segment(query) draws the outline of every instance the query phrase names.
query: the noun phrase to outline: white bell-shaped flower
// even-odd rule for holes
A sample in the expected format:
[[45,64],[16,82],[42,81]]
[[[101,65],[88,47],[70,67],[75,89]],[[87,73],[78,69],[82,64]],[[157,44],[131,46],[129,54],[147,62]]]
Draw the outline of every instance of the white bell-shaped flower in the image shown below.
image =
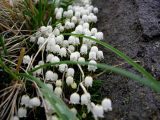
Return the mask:
[[12,116],[10,120],[19,120],[19,117],[17,116],[13,116],[13,118]]
[[30,99],[29,103],[31,107],[36,107],[40,106],[41,103],[39,98],[37,97],[33,97],[35,98]]
[[88,71],[92,71],[95,72],[97,68],[97,62],[95,60],[91,60],[90,62],[89,60]]
[[55,56],[51,59],[51,63],[53,63],[60,62],[60,61],[59,57]]
[[76,107],[75,109],[74,107],[70,109],[70,110],[76,117],[77,113]]
[[79,104],[80,98],[79,94],[75,92],[76,93],[71,94],[70,99],[70,103],[75,104]]
[[59,52],[59,55],[62,57],[66,57],[67,56],[67,52],[66,48],[61,48]]
[[97,33],[97,28],[92,28],[91,30],[91,34],[94,35]]
[[66,79],[66,83],[69,87],[69,85],[73,84],[74,80],[72,76],[68,76]]
[[59,53],[61,48],[60,47],[58,44],[56,44],[53,49],[53,53]]
[[23,64],[29,64],[31,60],[30,56],[29,55],[25,55],[23,58]]
[[28,106],[30,99],[31,98],[27,95],[23,95],[21,99],[21,105],[23,105]]
[[55,28],[53,31],[54,35],[56,36],[60,35],[60,33],[59,29]]
[[100,60],[104,59],[104,56],[102,51],[98,51],[97,54],[97,58]]
[[103,118],[104,116],[104,111],[102,106],[100,105],[97,105],[93,106],[93,114],[96,118],[97,117]]
[[46,60],[46,62],[51,62],[51,61],[54,56],[53,54],[48,54]]
[[98,51],[98,47],[96,46],[92,46],[90,52],[93,52],[97,53]]
[[53,115],[50,120],[59,120],[59,118],[55,115]]
[[98,9],[99,8],[95,7],[94,6],[93,11],[96,15],[98,13]]
[[96,38],[100,40],[103,40],[104,36],[102,32],[97,32],[95,35]]
[[90,25],[89,27],[89,22],[88,24],[87,22],[83,24],[83,28],[85,29],[89,29]]
[[59,68],[58,70],[62,73],[67,71],[68,67],[68,65],[66,64],[61,64],[60,63]]
[[56,87],[61,87],[62,85],[62,81],[60,80],[56,80]]
[[78,34],[83,34],[83,26],[82,25],[78,25],[75,29],[75,32]]
[[64,40],[62,44],[62,46],[66,48],[67,46],[68,48],[69,44],[68,40]]
[[69,44],[68,49],[72,54],[75,50],[75,47],[73,45],[70,45]]
[[89,60],[97,60],[96,53],[97,52],[89,52]]
[[69,76],[74,76],[75,70],[72,68],[68,68],[66,75]]
[[54,91],[55,94],[60,97],[62,94],[62,88],[60,87],[56,87]]
[[32,36],[30,38],[30,42],[35,42],[36,41],[36,37]]
[[93,78],[91,76],[87,76],[86,78],[85,76],[84,82],[85,86],[90,87],[92,87],[93,82]]
[[48,80],[49,80],[53,81],[54,77],[54,75],[52,71],[48,70],[45,75],[45,79]]
[[56,15],[56,19],[58,20],[62,19],[62,12],[57,12]]
[[86,44],[82,44],[81,49],[80,47],[80,52],[82,55],[86,55],[88,52],[88,48]]
[[55,40],[57,44],[61,45],[63,43],[64,37],[63,35],[60,35],[56,37]]
[[18,117],[20,118],[27,117],[27,112],[26,108],[22,107],[21,106],[18,110]]
[[90,101],[90,94],[88,93],[83,93],[85,94],[81,95],[81,105],[88,105]]
[[74,52],[72,53],[71,53],[70,57],[70,61],[77,61],[78,59],[78,55]]
[[46,84],[48,88],[52,91],[53,91],[53,85],[48,83],[49,84]]
[[112,103],[110,99],[106,98],[104,100],[103,98],[102,105],[103,109],[106,111],[112,111]]
[[76,37],[72,36],[71,35],[68,39],[69,44],[73,44],[74,46],[76,39]]
[[45,43],[45,38],[43,37],[39,37],[37,43],[39,46],[43,45],[44,41]]
[[71,18],[71,22],[75,23],[75,25],[78,21],[76,16],[74,16]]
[[77,12],[76,10],[75,15],[77,18],[78,20],[81,16],[81,14],[78,10]]

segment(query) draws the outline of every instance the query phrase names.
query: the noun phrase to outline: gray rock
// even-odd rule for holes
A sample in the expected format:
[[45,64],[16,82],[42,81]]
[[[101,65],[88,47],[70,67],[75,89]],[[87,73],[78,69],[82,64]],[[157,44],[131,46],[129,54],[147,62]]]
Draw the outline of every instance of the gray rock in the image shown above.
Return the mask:
[[139,18],[141,25],[143,29],[143,34],[151,38],[157,36],[159,36],[160,34],[160,0],[136,0],[139,10],[138,9]]

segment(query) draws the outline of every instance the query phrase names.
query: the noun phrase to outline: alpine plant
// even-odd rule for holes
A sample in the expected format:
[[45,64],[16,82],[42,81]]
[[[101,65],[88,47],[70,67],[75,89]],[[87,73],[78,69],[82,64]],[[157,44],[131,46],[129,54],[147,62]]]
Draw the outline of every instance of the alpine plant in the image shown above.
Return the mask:
[[[82,115],[84,119],[86,114],[92,113],[95,119],[102,118],[104,117],[104,112],[112,111],[112,104],[110,98],[104,98],[101,103],[92,102],[92,95],[90,94],[90,90],[93,86],[94,80],[93,75],[98,74],[96,64],[104,59],[103,51],[99,50],[95,42],[85,37],[81,38],[72,35],[70,36],[63,35],[63,33],[83,34],[83,35],[101,40],[103,40],[103,33],[98,31],[93,25],[98,21],[96,14],[98,13],[98,8],[93,6],[90,1],[85,0],[81,3],[76,3],[68,6],[67,10],[60,7],[55,8],[54,14],[56,19],[58,22],[54,28],[52,25],[45,26],[41,26],[34,35],[31,36],[29,42],[33,44],[36,48],[36,52],[32,54],[26,54],[23,58],[23,63],[27,70],[31,70],[47,63],[53,63],[62,61],[66,60],[82,62],[87,62],[91,63],[87,66],[79,65],[80,64],[75,65],[61,64],[54,66],[50,66],[46,68],[41,68],[33,72],[33,75],[40,78],[47,86],[51,90],[66,103],[75,116],[79,117],[78,114],[80,106],[86,107],[86,113]],[[27,110],[33,108],[40,106],[45,108],[46,116],[52,120],[58,120],[58,116],[54,113],[54,109],[50,107],[50,103],[39,95],[32,97],[26,94],[24,94],[21,98],[20,106],[16,115],[12,117],[12,120],[18,120],[27,116]]]

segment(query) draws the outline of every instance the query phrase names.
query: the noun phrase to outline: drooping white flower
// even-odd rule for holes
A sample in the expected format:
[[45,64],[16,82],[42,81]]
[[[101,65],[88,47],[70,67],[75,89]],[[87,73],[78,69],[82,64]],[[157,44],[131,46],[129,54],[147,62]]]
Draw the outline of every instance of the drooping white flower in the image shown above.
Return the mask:
[[82,55],[86,55],[88,52],[88,48],[86,44],[82,44],[81,49],[80,47],[80,52]]
[[71,35],[68,39],[69,44],[73,44],[74,46],[75,42],[76,37],[72,36]]
[[76,93],[71,94],[70,99],[70,103],[75,104],[79,104],[80,98],[79,94],[75,92]]
[[44,37],[39,37],[37,43],[39,46],[43,45],[43,44],[45,41]]
[[98,51],[97,54],[97,58],[100,60],[104,59],[104,56],[102,51]]
[[93,78],[91,76],[87,76],[86,78],[85,76],[84,82],[85,86],[90,87],[92,87],[93,82]]
[[85,58],[84,57],[80,57],[78,60],[78,62],[85,62]]
[[68,13],[67,16],[69,18],[73,17],[73,10],[68,10],[67,13]]
[[95,60],[91,60],[90,62],[89,60],[88,71],[92,71],[95,72],[97,68],[97,62]]
[[42,34],[46,34],[47,32],[47,27],[43,26],[41,26],[40,31]]
[[91,34],[94,35],[97,33],[97,28],[92,28],[91,30]]
[[71,18],[71,22],[75,23],[75,25],[78,21],[76,16],[74,16]]
[[83,15],[82,18],[82,19],[84,22],[88,22],[88,16],[87,15]]
[[76,10],[75,15],[77,18],[78,20],[81,16],[81,13],[77,11]]
[[106,111],[112,111],[112,104],[110,99],[106,98],[104,100],[103,98],[102,105],[103,109]]
[[84,31],[84,35],[87,36],[91,36],[92,35],[90,30],[87,28],[85,28]]
[[21,105],[23,105],[28,106],[30,99],[31,98],[27,95],[23,95],[21,99]]
[[67,56],[67,52],[66,48],[61,48],[59,52],[59,55],[62,57],[66,57]]
[[104,116],[104,111],[102,106],[100,105],[97,105],[93,106],[93,114],[96,118],[97,117],[103,118]]
[[70,110],[76,117],[77,112],[76,108],[71,108]]
[[75,32],[78,34],[83,34],[83,26],[82,25],[78,25],[75,29]]
[[61,87],[62,85],[62,81],[60,80],[56,80],[56,87]]
[[49,84],[46,84],[48,88],[52,91],[53,91],[53,85],[48,83]]
[[62,44],[62,46],[66,48],[67,47],[69,46],[69,41],[68,40],[64,40]]
[[13,118],[12,116],[10,120],[19,120],[19,117],[17,116],[13,116]]
[[41,103],[39,98],[37,97],[33,97],[35,98],[31,98],[29,102],[30,106],[32,107],[36,107],[40,106]]
[[54,91],[55,94],[60,97],[62,94],[62,88],[60,87],[56,87]]
[[38,65],[44,65],[44,60],[43,62],[42,60],[38,62]]
[[48,33],[51,33],[53,30],[52,26],[50,25],[48,25],[47,28]]
[[72,27],[72,26],[70,21],[66,21],[65,24],[65,28],[67,29],[71,29]]
[[77,61],[79,57],[78,56],[74,51],[73,53],[71,53],[70,57],[70,61]]
[[68,67],[68,65],[66,64],[61,64],[60,63],[59,68],[58,70],[62,73],[67,71]]
[[54,77],[53,79],[54,75],[53,72],[49,70],[48,70],[45,75],[45,79],[48,80],[49,80],[53,81]]
[[61,48],[60,47],[58,44],[56,44],[53,49],[53,53],[59,53]]
[[53,31],[54,35],[56,36],[60,35],[60,33],[59,29],[55,28]]
[[70,45],[69,44],[68,49],[72,54],[75,50],[75,47],[73,45]]
[[66,79],[66,83],[69,87],[69,85],[73,84],[74,80],[72,76],[68,76]]
[[51,59],[51,63],[53,63],[60,62],[60,61],[59,57],[55,56]]
[[63,43],[64,37],[63,35],[60,35],[55,38],[57,44],[61,45]]
[[93,15],[90,17],[92,18],[92,22],[96,23],[98,21],[97,16]]
[[96,15],[98,13],[98,9],[99,8],[95,7],[94,6],[93,11]]
[[23,64],[29,64],[31,60],[30,56],[29,55],[25,55],[23,58]]
[[74,76],[75,70],[72,68],[68,68],[66,75],[69,76]]
[[81,105],[88,105],[90,101],[90,94],[88,93],[83,93],[85,94],[81,95]]
[[51,61],[54,56],[53,54],[48,54],[46,60],[46,62],[51,62]]
[[101,32],[97,32],[95,35],[96,38],[100,40],[103,40],[104,36],[103,38],[103,33]]
[[56,13],[56,19],[58,20],[62,19],[62,11],[61,13],[60,11]]
[[92,46],[90,52],[93,52],[98,53],[98,47],[96,46]]
[[21,106],[18,110],[18,117],[20,118],[27,117],[27,112],[26,108],[22,107]]
[[55,115],[54,114],[51,118],[51,120],[59,120],[57,116]]
[[36,41],[36,37],[32,36],[30,38],[30,42],[35,42]]
[[96,52],[89,52],[89,60],[97,60],[96,56]]

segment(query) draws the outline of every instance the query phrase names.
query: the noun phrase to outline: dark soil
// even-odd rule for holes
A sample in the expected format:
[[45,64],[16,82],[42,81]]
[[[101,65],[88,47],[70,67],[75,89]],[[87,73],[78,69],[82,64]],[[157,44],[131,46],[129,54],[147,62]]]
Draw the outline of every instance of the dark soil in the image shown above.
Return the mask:
[[[104,32],[105,36],[105,41],[113,46],[118,49],[122,51],[132,58],[132,59],[140,61],[140,63],[147,71],[151,73],[160,81],[160,19],[160,4],[160,0],[93,0],[93,5],[99,7],[99,12],[98,16],[99,20],[97,26],[99,30]],[[146,87],[141,84],[123,77],[114,74],[110,75],[107,74],[98,79],[104,79],[103,95],[111,98],[113,103],[113,111],[105,114],[105,119],[108,120],[160,120],[160,94],[156,93],[149,88]],[[105,50],[104,55],[105,53],[105,63],[112,65],[116,65],[125,62],[109,51]],[[130,71],[135,72],[133,68],[129,65],[125,64],[126,65],[120,66]]]

